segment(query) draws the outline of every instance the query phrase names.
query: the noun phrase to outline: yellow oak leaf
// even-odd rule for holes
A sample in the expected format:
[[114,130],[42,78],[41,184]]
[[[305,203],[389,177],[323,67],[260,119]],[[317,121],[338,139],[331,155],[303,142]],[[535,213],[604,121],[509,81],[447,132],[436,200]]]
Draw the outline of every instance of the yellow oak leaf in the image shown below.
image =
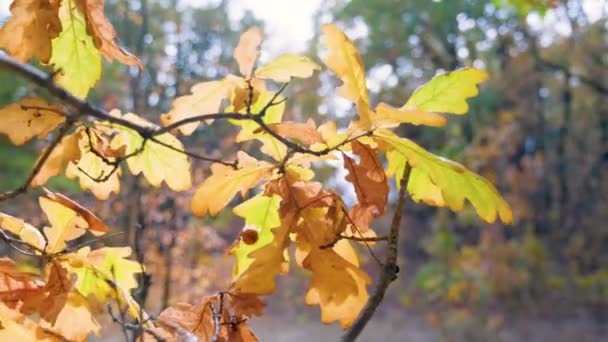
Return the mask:
[[54,80],[60,85],[75,95],[82,98],[86,97],[89,91],[101,76],[102,62],[100,53],[94,45],[92,38],[86,33],[85,19],[82,15],[75,7],[75,0],[64,0],[61,5],[59,12],[59,16],[61,20],[62,30],[60,34],[52,40],[52,55],[50,61],[58,72]]
[[292,77],[307,78],[311,76],[315,70],[319,70],[322,68],[306,56],[291,54],[283,54],[272,61],[256,69],[255,74],[256,77],[264,79],[271,79],[277,82],[289,82]]
[[[173,101],[171,111],[165,114],[161,115],[161,122],[164,126],[196,116],[215,113],[219,113],[222,102],[230,97],[234,89],[237,85],[236,77],[229,76],[221,80],[198,83],[191,88],[191,94],[178,97]],[[183,135],[191,135],[199,125],[199,120],[181,125],[177,128]]]
[[140,316],[139,304],[131,297],[130,291],[136,288],[138,284],[134,274],[143,272],[145,268],[137,262],[127,259],[132,252],[130,247],[105,247],[92,251],[88,246],[80,249],[77,253],[71,253],[65,256],[66,261],[65,265],[69,268],[71,272],[77,276],[75,287],[84,297],[93,296],[99,303],[105,303],[108,298],[114,298],[127,308],[130,315],[138,319],[146,319]]
[[39,250],[43,249],[46,242],[45,238],[39,230],[30,224],[19,218],[14,217],[0,212],[0,228],[10,232],[18,237],[23,241]]
[[261,29],[257,27],[252,27],[241,35],[238,43],[234,51],[234,57],[238,64],[240,73],[246,78],[250,78],[254,67],[260,53],[259,51],[259,47],[263,39],[263,35]]
[[42,209],[48,218],[50,226],[43,229],[47,242],[45,249],[46,253],[55,253],[64,250],[66,246],[66,242],[78,238],[88,230],[97,235],[106,233],[109,229],[96,216],[86,209],[62,195],[54,193],[49,192],[39,198],[39,203]]
[[312,272],[312,280],[306,294],[305,300],[308,305],[319,305],[321,310],[321,321],[327,325],[338,320],[343,329],[348,328],[358,316],[368,299],[367,285],[371,283],[369,276],[355,265],[345,259],[332,249],[313,248],[303,262],[303,266]]
[[286,249],[289,243],[289,233],[298,217],[293,211],[281,217],[281,224],[272,230],[272,241],[247,255],[254,260],[248,267],[235,278],[231,287],[231,292],[239,294],[247,294],[266,295],[272,293],[276,286],[276,275],[288,273],[289,264],[286,255]]
[[83,14],[86,19],[86,25],[87,31],[92,37],[95,45],[107,60],[111,62],[116,59],[122,63],[132,66],[138,66],[143,69],[143,66],[138,58],[116,44],[116,38],[117,35],[111,23],[104,14],[104,0],[76,0],[79,4],[78,8],[84,10]]
[[[421,200],[428,204],[444,205],[455,211],[460,211],[463,207],[465,199],[469,200],[480,217],[487,222],[494,222],[498,216],[505,223],[512,223],[513,215],[509,205],[500,195],[494,186],[486,179],[470,171],[460,164],[437,156],[427,151],[409,139],[399,137],[389,131],[378,130],[375,134],[379,141],[386,143],[381,145],[385,151],[395,151],[387,154],[390,164],[394,164],[388,169],[392,172],[403,169],[405,162],[424,175],[415,175],[414,180],[410,179],[408,185],[408,191],[412,194],[412,198],[419,201]],[[427,187],[431,183],[441,190],[441,199],[437,198],[438,194],[436,189]],[[418,184],[412,182],[423,182]]]
[[338,76],[343,83],[338,89],[338,93],[343,97],[356,103],[360,99],[369,104],[369,96],[367,90],[364,65],[361,57],[353,42],[334,24],[327,24],[322,27],[322,40],[329,53],[323,60],[326,65]]
[[57,336],[53,336],[45,333],[39,325],[34,321],[28,318],[16,311],[9,308],[0,302],[0,326],[2,327],[0,330],[0,341],[21,341],[52,342],[58,342],[63,341]]
[[61,107],[49,105],[43,99],[32,97],[27,97],[18,102],[8,105],[0,110],[0,116],[2,119],[0,122],[0,133],[7,135],[13,144],[17,145],[21,145],[30,140],[36,136],[40,139],[44,138],[60,124],[64,122],[65,118],[56,111],[61,112]]
[[101,235],[107,233],[109,229],[97,216],[87,209],[76,202],[65,196],[61,194],[56,192],[52,192],[44,188],[44,197],[62,205],[63,206],[72,210],[82,217],[88,226],[89,230],[95,235]]
[[244,218],[246,226],[255,229],[258,233],[258,238],[256,242],[252,244],[248,244],[240,239],[239,243],[231,248],[230,254],[234,255],[236,262],[233,269],[233,274],[236,278],[253,263],[253,259],[248,255],[252,252],[259,249],[272,242],[274,236],[271,230],[281,225],[278,211],[281,198],[276,195],[270,197],[260,194],[244,202],[237,206],[233,209],[234,214]]
[[427,112],[438,113],[465,114],[469,108],[466,100],[477,95],[478,91],[477,87],[479,83],[486,81],[489,77],[487,72],[473,68],[463,68],[457,70],[441,74],[436,76],[430,81],[416,90],[401,109],[404,110],[415,110]]
[[401,123],[407,123],[417,125],[423,125],[435,127],[443,127],[447,122],[446,118],[441,115],[431,112],[427,112],[419,110],[413,109],[395,108],[387,104],[380,102],[375,109],[376,115],[374,118],[374,126],[388,128],[397,126]]
[[[105,161],[115,161],[115,150],[107,147],[110,143],[105,137],[99,134],[94,129],[89,128],[86,134],[80,134],[79,145],[81,156],[79,161],[69,162],[65,171],[66,176],[71,179],[78,178],[81,189],[88,189],[94,194],[97,199],[104,200],[108,198],[111,193],[119,193],[120,189],[120,181],[119,177],[121,173],[120,167],[112,165]],[[100,157],[104,156],[105,160]]]
[[32,187],[35,187],[43,185],[47,182],[49,178],[60,174],[64,169],[67,163],[71,161],[77,161],[80,157],[80,149],[78,144],[81,132],[77,131],[76,132],[65,136],[62,139],[52,151],[47,159],[31,182]]
[[[125,155],[135,154],[127,159],[127,164],[131,172],[135,175],[142,173],[145,178],[152,186],[159,187],[163,181],[174,191],[183,191],[188,190],[192,187],[191,164],[189,157],[183,153],[185,147],[175,136],[169,133],[164,133],[153,137],[158,141],[144,139],[138,132],[126,127],[115,125],[114,127],[118,132],[110,144],[114,148],[125,146]],[[152,129],[158,127],[133,113],[126,113],[122,118],[138,125]],[[118,111],[114,110],[113,115],[120,115]]]
[[101,329],[100,324],[95,320],[90,304],[86,298],[77,292],[72,291],[68,294],[66,302],[62,309],[59,313],[54,324],[50,324],[45,321],[41,321],[40,325],[48,331],[54,332],[70,341],[87,341],[87,337],[92,333],[99,337]]
[[334,72],[343,83],[338,89],[338,94],[343,97],[352,101],[356,104],[361,121],[362,127],[368,128],[371,124],[374,112],[369,108],[370,102],[366,84],[365,69],[362,59],[355,45],[338,27],[333,24],[327,24],[322,27],[322,41],[324,45],[328,50],[328,54],[323,60],[327,67]]
[[191,208],[194,214],[199,216],[203,216],[207,214],[215,215],[226,206],[239,191],[243,197],[248,190],[254,187],[262,180],[271,176],[274,165],[256,160],[240,150],[238,153],[238,162],[239,168],[235,170],[231,167],[217,163],[211,164],[211,175],[199,186],[194,195],[191,202]]
[[27,62],[30,58],[35,57],[43,63],[48,63],[51,56],[51,40],[59,35],[62,28],[62,24],[59,18],[59,7],[60,1],[56,0],[14,0],[10,7],[12,15],[0,30],[0,48],[4,49],[11,55],[22,62]]

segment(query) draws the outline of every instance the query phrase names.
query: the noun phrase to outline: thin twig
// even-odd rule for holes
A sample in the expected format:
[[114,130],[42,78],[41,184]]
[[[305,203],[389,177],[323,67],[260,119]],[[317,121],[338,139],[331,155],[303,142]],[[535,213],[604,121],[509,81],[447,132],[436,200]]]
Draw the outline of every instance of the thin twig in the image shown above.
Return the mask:
[[[16,189],[6,192],[0,193],[0,202],[13,198],[21,194],[26,192],[29,187],[44,165],[47,160],[51,155],[53,151],[59,144],[63,138],[74,124],[75,118],[70,116],[66,122],[60,127],[56,135],[46,148],[35,164],[30,174],[23,184]],[[1,54],[0,58],[2,58]]]
[[410,166],[406,164],[400,184],[399,197],[391,225],[388,240],[388,248],[383,269],[380,275],[377,287],[360,314],[349,330],[342,337],[342,341],[353,341],[357,338],[374,314],[377,308],[382,301],[389,286],[396,278],[399,269],[397,263],[399,235],[399,230],[406,199],[406,190],[411,170]]

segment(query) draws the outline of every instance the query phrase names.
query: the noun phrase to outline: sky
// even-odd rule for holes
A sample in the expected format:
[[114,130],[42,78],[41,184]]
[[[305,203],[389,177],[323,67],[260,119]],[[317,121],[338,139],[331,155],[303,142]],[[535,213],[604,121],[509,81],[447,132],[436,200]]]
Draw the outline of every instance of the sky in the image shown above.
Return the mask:
[[[312,37],[314,32],[313,23],[313,16],[323,0],[294,0],[290,1],[282,0],[231,0],[230,4],[229,15],[232,21],[238,22],[243,16],[246,10],[251,10],[257,18],[262,19],[266,24],[266,39],[262,50],[275,54],[290,52],[300,52],[307,47],[307,43]],[[550,13],[544,18],[532,15],[529,19],[532,25],[541,28],[553,28],[558,34],[567,35],[568,31],[566,25],[559,25],[559,21]],[[584,0],[583,3],[585,11],[591,21],[595,21],[602,14],[602,6],[607,6],[607,0]],[[182,5],[209,6],[219,1],[217,0],[180,0]],[[11,0],[0,0],[0,17],[7,15]],[[262,58],[266,57],[263,53]]]
[[[305,49],[308,41],[312,38],[314,31],[312,25],[313,16],[319,7],[321,0],[297,0],[291,1],[269,0],[231,0],[230,5],[229,15],[232,21],[238,22],[243,16],[246,10],[251,10],[257,18],[262,19],[266,24],[266,38],[264,48],[277,53],[294,52],[299,52]],[[189,4],[195,6],[206,6],[218,2],[213,0],[180,0],[182,5]],[[0,17],[7,15],[9,13],[8,9],[12,1],[8,0],[0,0]]]

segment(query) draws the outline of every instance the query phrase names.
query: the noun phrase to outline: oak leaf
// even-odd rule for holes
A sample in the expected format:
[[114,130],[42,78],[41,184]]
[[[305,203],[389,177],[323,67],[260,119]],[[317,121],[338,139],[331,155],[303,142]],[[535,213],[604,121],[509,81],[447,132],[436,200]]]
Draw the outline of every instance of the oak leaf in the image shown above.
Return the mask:
[[96,215],[87,209],[76,202],[65,196],[61,194],[56,192],[52,192],[46,189],[43,189],[44,193],[43,196],[72,210],[82,217],[87,224],[92,234],[97,235],[101,235],[107,233],[109,229]]
[[240,72],[245,78],[249,79],[251,75],[256,62],[260,54],[259,47],[263,39],[263,35],[261,29],[257,27],[252,27],[241,35],[238,43],[234,51],[234,58],[236,59]]
[[21,145],[30,140],[36,136],[40,139],[44,138],[60,124],[64,122],[65,118],[56,112],[61,112],[61,107],[47,104],[44,100],[34,97],[25,97],[21,101],[8,105],[0,110],[0,116],[2,119],[0,122],[0,133],[7,135],[13,144],[17,145]]
[[[146,140],[136,131],[120,125],[113,126],[118,132],[110,144],[114,149],[125,145],[125,155],[133,155],[127,159],[127,164],[131,172],[135,175],[142,173],[145,178],[152,186],[159,187],[163,181],[167,183],[168,187],[175,191],[182,191],[189,190],[192,185],[190,157],[183,153],[185,147],[175,136],[169,133],[165,133],[155,136],[153,140]],[[158,127],[133,113],[126,113],[122,118],[138,125],[152,129]],[[115,109],[111,114],[120,115]]]
[[107,60],[111,62],[116,59],[122,63],[132,66],[138,66],[143,69],[141,61],[135,56],[117,45],[116,40],[117,35],[111,23],[104,14],[104,0],[75,0],[80,3],[78,7],[84,11],[83,15],[86,17],[86,27],[87,31],[91,36],[95,45]]
[[289,139],[293,139],[307,145],[311,145],[317,143],[321,143],[324,141],[322,136],[317,130],[316,124],[310,119],[305,123],[287,121],[269,125],[270,129],[279,135]]
[[467,99],[478,95],[477,85],[489,78],[487,72],[473,68],[463,68],[457,70],[437,75],[430,81],[416,90],[401,109],[404,110],[415,110],[427,112],[438,113],[464,114],[468,111],[469,107],[466,101]]
[[271,79],[277,82],[282,82],[284,83],[289,82],[292,77],[307,78],[311,76],[315,70],[319,70],[322,68],[306,56],[291,54],[283,54],[270,62],[256,69],[255,74],[256,77],[264,79]]
[[354,159],[344,154],[344,166],[349,172],[345,179],[353,184],[357,196],[358,202],[351,210],[351,217],[355,224],[351,231],[355,232],[358,231],[362,233],[366,232],[369,228],[369,224],[372,219],[384,213],[387,202],[389,190],[385,173],[382,164],[378,158],[374,149],[357,141],[353,141],[351,144],[354,153],[358,155],[361,163],[357,164]]
[[271,230],[273,238],[271,242],[252,252],[248,255],[253,261],[249,266],[235,278],[231,287],[231,292],[238,294],[245,294],[266,295],[272,293],[276,286],[276,275],[287,273],[289,265],[286,255],[286,249],[289,243],[289,233],[296,221],[298,217],[293,211],[281,216],[281,225]]
[[252,252],[259,249],[272,242],[274,236],[271,230],[281,225],[278,211],[281,199],[277,194],[270,197],[260,194],[240,204],[233,209],[234,214],[244,218],[246,227],[252,227],[258,231],[258,240],[253,244],[247,244],[241,241],[230,249],[230,253],[235,256],[236,262],[233,269],[234,276],[237,277],[249,267],[253,263],[253,259],[248,255]]
[[0,260],[0,301],[8,306],[8,307],[15,308],[19,303],[24,301],[33,294],[39,292],[44,285],[34,277],[36,275],[19,270],[15,262],[7,257],[2,257]]
[[[79,146],[80,132],[76,131],[77,132],[64,136],[51,152],[45,162],[32,180],[31,185],[35,187],[43,185],[47,182],[49,178],[60,174],[69,162],[76,161],[80,158],[81,154]],[[41,155],[45,153],[44,150]]]
[[343,97],[352,101],[357,105],[357,110],[361,118],[362,124],[365,127],[369,126],[372,121],[373,112],[369,107],[370,101],[367,89],[364,64],[360,55],[354,44],[338,27],[333,24],[327,24],[322,27],[322,41],[324,45],[328,50],[328,54],[323,60],[327,67],[334,72],[343,83],[338,89],[338,94]]
[[321,309],[321,322],[328,324],[338,320],[343,329],[349,328],[367,302],[369,296],[366,287],[372,281],[366,273],[339,255],[332,249],[313,248],[303,262],[303,266],[312,272],[312,281],[307,291],[305,300],[308,305],[319,305]]
[[89,189],[98,199],[103,200],[107,199],[111,193],[119,193],[120,189],[120,182],[119,178],[121,171],[119,166],[112,165],[112,162],[116,162],[116,158],[123,155],[126,148],[124,145],[120,148],[114,149],[110,147],[110,141],[93,128],[87,128],[84,133],[80,135],[78,144],[82,155],[78,161],[69,162],[65,172],[66,176],[71,179],[78,178],[81,189]]
[[46,240],[40,231],[36,228],[30,224],[19,218],[14,217],[0,212],[0,228],[4,230],[8,231],[17,236],[21,240],[31,246],[39,250],[43,250]]
[[[470,171],[460,164],[432,154],[408,139],[399,137],[389,131],[378,131],[376,135],[379,141],[388,144],[383,149],[394,152],[388,154],[390,175],[400,175],[399,170],[403,170],[407,162],[412,168],[412,172],[421,172],[408,182],[408,191],[414,200],[441,206],[446,206],[455,211],[460,211],[463,207],[465,198],[470,201],[479,216],[487,222],[494,222],[498,216],[505,223],[513,222],[513,216],[509,205],[500,195],[494,186],[486,179]],[[442,198],[437,198],[440,190]]]
[[203,216],[208,214],[215,215],[226,206],[235,195],[239,192],[244,197],[249,189],[253,188],[262,180],[271,176],[274,166],[268,163],[259,161],[253,158],[240,150],[238,155],[239,169],[233,169],[232,167],[216,163],[211,165],[211,175],[199,186],[194,195],[191,202],[191,208],[194,214],[199,216]]
[[[222,102],[230,97],[234,88],[237,86],[234,79],[229,76],[221,80],[198,83],[191,88],[191,94],[178,97],[173,101],[171,111],[165,114],[161,115],[161,122],[164,126],[196,116],[215,113],[219,113]],[[191,135],[199,125],[198,121],[182,124],[177,128],[183,135]]]
[[59,12],[59,16],[61,20],[62,30],[60,34],[52,40],[52,55],[50,61],[58,72],[54,80],[61,86],[75,95],[82,98],[86,97],[89,91],[101,76],[102,62],[100,53],[94,45],[92,38],[86,33],[85,18],[76,10],[74,0],[64,0],[61,5]]
[[40,323],[43,328],[49,331],[59,335],[70,341],[87,341],[87,337],[93,332],[99,338],[101,328],[99,324],[93,316],[92,309],[88,300],[77,292],[72,291],[68,294],[67,301],[58,315],[54,324],[51,325],[44,321]]
[[10,7],[12,15],[0,30],[0,48],[6,49],[8,53],[17,59],[22,62],[26,62],[34,56],[43,63],[48,63],[51,56],[51,40],[59,35],[62,30],[62,24],[59,18],[59,0],[14,0]]

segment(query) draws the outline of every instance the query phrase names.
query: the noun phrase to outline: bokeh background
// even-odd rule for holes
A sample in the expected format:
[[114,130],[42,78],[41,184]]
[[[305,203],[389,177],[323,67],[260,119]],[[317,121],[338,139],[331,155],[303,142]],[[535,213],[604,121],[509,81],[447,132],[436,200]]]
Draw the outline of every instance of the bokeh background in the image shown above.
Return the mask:
[[[401,273],[361,341],[608,341],[608,63],[608,3],[603,0],[353,0],[349,1],[139,0],[106,0],[106,13],[117,29],[122,45],[143,59],[145,70],[106,63],[101,81],[88,98],[106,109],[118,108],[131,111],[157,122],[176,96],[187,94],[191,85],[237,71],[231,54],[241,32],[255,24],[265,28],[267,38],[262,48],[262,62],[287,52],[305,53],[318,61],[320,25],[335,21],[357,43],[368,71],[368,84],[373,100],[399,105],[420,85],[439,72],[466,66],[484,68],[491,76],[465,117],[451,117],[446,129],[402,127],[400,132],[436,153],[458,161],[493,181],[512,206],[517,220],[511,227],[481,222],[470,207],[460,213],[408,203],[405,215],[406,232],[400,242]],[[215,218],[195,219],[188,210],[191,193],[174,193],[164,188],[150,188],[143,179],[124,175],[120,193],[101,203],[79,189],[77,182],[56,176],[48,188],[66,193],[93,209],[116,232],[125,232],[102,243],[120,245],[130,243],[144,259],[150,276],[143,280],[151,284],[135,294],[152,314],[179,300],[192,302],[203,295],[227,288],[233,263],[225,251],[238,236],[243,223],[226,209]],[[262,341],[335,340],[340,334],[339,327],[319,324],[318,311],[303,304],[308,275],[295,269],[279,280],[279,291],[269,298],[266,316],[251,322]],[[353,117],[352,104],[334,97],[335,78],[325,70],[309,79],[292,82],[289,87],[286,117],[300,122],[312,117],[318,124],[333,119],[345,127]],[[38,141],[17,149],[0,136],[0,191],[16,188],[25,178],[43,144]],[[232,143],[236,130],[228,124],[199,130],[184,143],[195,151],[230,158],[238,150]],[[0,103],[1,107],[25,95],[42,92],[6,71],[0,71]],[[1,205],[0,210],[40,223],[42,219],[34,191]],[[317,177],[348,195],[342,176],[330,164],[317,167]],[[368,251],[360,249],[366,270],[373,275],[380,269]],[[208,172],[208,163],[196,162],[195,178],[198,185]],[[377,232],[387,232],[389,216],[374,223]],[[0,23],[7,17],[10,0],[1,0]],[[255,152],[256,145],[243,144],[240,148]],[[6,246],[0,245],[1,254],[11,253]],[[382,255],[381,245],[374,252]]]

